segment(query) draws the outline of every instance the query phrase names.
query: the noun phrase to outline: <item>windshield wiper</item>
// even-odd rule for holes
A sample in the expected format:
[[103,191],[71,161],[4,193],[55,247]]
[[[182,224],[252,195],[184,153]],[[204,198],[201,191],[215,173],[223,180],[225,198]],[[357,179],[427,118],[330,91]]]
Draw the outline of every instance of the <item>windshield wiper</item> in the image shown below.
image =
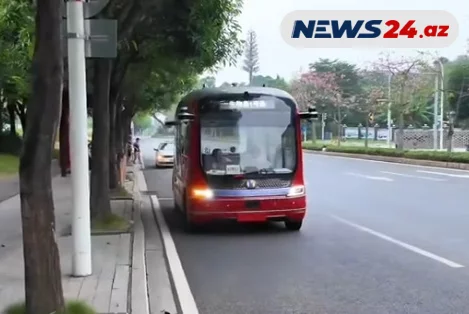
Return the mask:
[[271,168],[261,168],[261,169],[245,172],[245,174],[274,174],[276,173],[275,169]]

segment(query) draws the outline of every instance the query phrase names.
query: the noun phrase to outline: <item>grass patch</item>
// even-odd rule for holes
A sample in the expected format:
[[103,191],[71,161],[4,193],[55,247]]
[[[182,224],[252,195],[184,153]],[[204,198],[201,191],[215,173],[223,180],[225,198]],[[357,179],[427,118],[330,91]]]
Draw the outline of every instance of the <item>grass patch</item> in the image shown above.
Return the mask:
[[128,232],[132,224],[126,219],[118,215],[112,213],[105,218],[93,221],[91,225],[92,233],[102,233],[117,232],[121,233]]
[[19,159],[17,156],[5,154],[0,154],[0,178],[12,176],[18,173],[19,167]]
[[304,143],[303,148],[308,150],[321,151],[324,147],[329,152],[370,155],[412,159],[448,162],[462,163],[469,164],[469,152],[457,152],[435,151],[429,151],[407,150],[399,151],[392,148],[369,147],[369,148],[354,146],[345,146],[325,145],[308,143]]
[[[88,305],[86,303],[79,301],[70,301],[66,303],[66,308],[65,313],[56,313],[59,314],[97,314],[97,312]],[[10,306],[3,312],[6,314],[24,314],[26,313],[26,309],[25,304],[23,301],[22,303],[18,303]]]
[[110,191],[110,199],[112,200],[121,199],[125,200],[129,200],[133,199],[133,195],[129,192],[123,187],[122,186],[118,186],[117,188]]
[[[346,139],[341,142],[341,146],[354,146],[364,147],[365,145],[365,140],[363,139]],[[389,148],[389,147],[386,141],[370,139],[368,141],[368,147],[371,148]],[[321,145],[328,145],[337,146],[338,141],[336,139],[334,140],[316,140],[314,144]],[[309,141],[303,142],[303,144],[311,144],[312,142],[310,139]]]

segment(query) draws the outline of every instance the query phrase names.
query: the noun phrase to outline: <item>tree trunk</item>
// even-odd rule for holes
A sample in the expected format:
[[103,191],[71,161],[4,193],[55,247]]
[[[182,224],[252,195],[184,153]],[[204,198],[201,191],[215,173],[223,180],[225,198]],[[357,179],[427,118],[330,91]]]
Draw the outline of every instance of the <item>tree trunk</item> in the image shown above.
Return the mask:
[[109,186],[109,140],[110,136],[109,113],[109,99],[110,77],[112,64],[111,60],[105,59],[95,61],[95,70],[93,84],[95,87],[92,99],[93,113],[92,155],[91,182],[91,219],[101,219],[105,218],[111,214]]
[[16,122],[15,105],[11,103],[7,105],[7,109],[9,117],[10,130],[10,134],[12,137],[16,137],[17,135],[16,126]]
[[399,135],[397,143],[397,149],[398,151],[402,151],[404,148],[404,127],[405,129],[404,120],[404,113],[400,112],[398,116],[398,127],[399,127],[398,131]]
[[[4,125],[3,120],[3,106],[0,105],[0,143],[1,141],[1,136],[3,133],[3,129]],[[3,99],[1,96],[0,98],[0,103],[4,102],[3,101]]]
[[338,136],[337,134],[338,141],[338,145],[340,148],[342,137],[342,117],[340,105],[337,107],[338,113],[338,117],[337,121],[338,125]]
[[398,151],[402,151],[404,147],[404,126],[405,128],[404,121],[404,112],[405,106],[404,102],[405,98],[405,85],[403,82],[400,87],[399,103],[401,107],[401,110],[399,111],[398,120],[398,135],[399,133],[397,144],[397,149]]
[[126,169],[124,160],[126,155],[125,147],[125,143],[123,138],[122,125],[122,97],[119,97],[116,101],[116,106],[115,125],[114,129],[115,135],[114,133],[115,139],[115,149],[117,156],[117,165],[119,177],[119,184],[122,185],[124,184],[125,180]]
[[314,120],[312,122],[311,120],[312,134],[312,141],[313,145],[315,143],[317,139],[316,124]]
[[115,130],[116,126],[116,103],[114,102],[109,104],[109,123],[110,127],[109,130],[109,186],[111,190],[115,189],[119,186],[118,179],[118,172],[117,159]]
[[70,145],[69,138],[70,140],[69,123],[70,108],[69,103],[69,96],[68,91],[64,90],[62,94],[62,109],[60,122],[59,139],[59,146],[60,158],[59,158],[62,177],[65,177],[70,169]]
[[28,103],[28,100],[24,99],[22,103],[18,102],[17,102],[15,107],[16,115],[19,117],[21,125],[23,132],[23,134],[26,129],[26,105],[24,104]]
[[20,191],[24,263],[26,314],[37,314],[62,313],[64,309],[64,302],[59,254],[56,241],[54,207],[51,182],[51,171],[52,149],[58,125],[62,95],[63,69],[61,22],[62,22],[62,0],[37,0],[35,45],[32,68],[33,75],[32,94],[28,107],[27,122],[27,127],[25,131],[23,151],[20,160]]
[[369,132],[368,134],[369,130],[369,118],[367,117],[366,121],[365,130],[366,134],[365,132],[365,148],[368,148],[368,136]]

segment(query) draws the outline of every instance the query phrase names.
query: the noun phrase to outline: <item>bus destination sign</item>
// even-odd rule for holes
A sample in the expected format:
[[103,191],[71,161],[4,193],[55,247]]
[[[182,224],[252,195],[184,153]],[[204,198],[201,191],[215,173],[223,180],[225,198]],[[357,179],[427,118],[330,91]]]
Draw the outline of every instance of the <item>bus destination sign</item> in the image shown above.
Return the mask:
[[273,102],[267,102],[263,100],[255,100],[253,101],[236,101],[222,102],[221,104],[221,108],[224,109],[229,109],[233,110],[240,109],[274,109],[275,107],[275,103]]

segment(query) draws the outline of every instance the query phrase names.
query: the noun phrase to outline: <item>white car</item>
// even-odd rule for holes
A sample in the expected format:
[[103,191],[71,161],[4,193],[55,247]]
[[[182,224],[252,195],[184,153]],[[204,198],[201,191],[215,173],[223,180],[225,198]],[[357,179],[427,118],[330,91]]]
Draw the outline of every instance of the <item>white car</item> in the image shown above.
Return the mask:
[[157,146],[159,147],[154,149],[156,153],[155,160],[155,165],[157,168],[160,167],[170,167],[174,166],[174,164],[175,146],[173,142],[164,142]]

